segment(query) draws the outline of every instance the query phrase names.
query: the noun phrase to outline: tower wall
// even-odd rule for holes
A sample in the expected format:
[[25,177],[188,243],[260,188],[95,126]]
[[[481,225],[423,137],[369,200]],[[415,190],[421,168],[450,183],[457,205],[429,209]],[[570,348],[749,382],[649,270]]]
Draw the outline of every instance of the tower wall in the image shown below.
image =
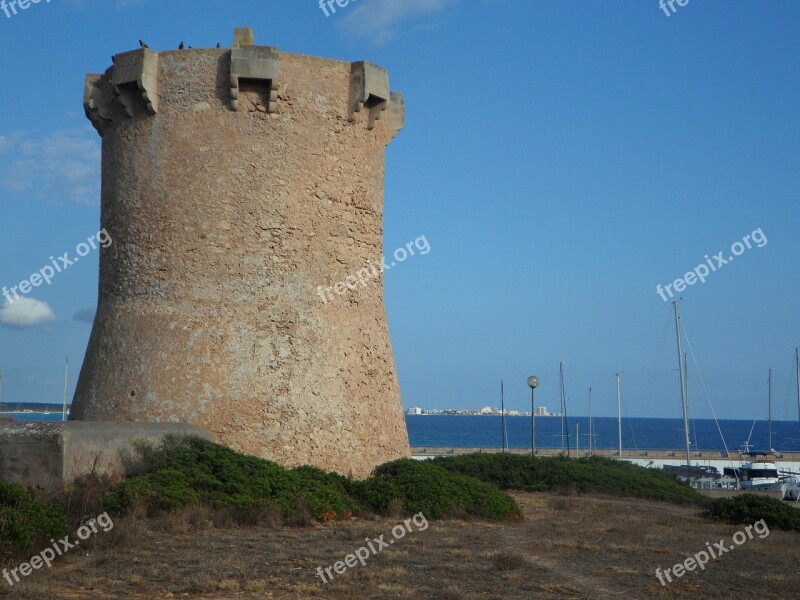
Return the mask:
[[369,63],[351,63],[280,52],[274,48],[256,46],[238,31],[234,48],[155,52],[145,49],[118,55],[108,72],[87,77],[84,101],[87,115],[102,137],[102,224],[114,242],[101,252],[98,309],[70,414],[77,420],[186,422],[208,429],[225,445],[288,465],[310,464],[363,478],[377,464],[409,454],[408,441],[385,313],[382,276],[324,302],[317,290],[343,280],[381,257],[385,147],[403,125],[403,97],[389,93],[387,72]]

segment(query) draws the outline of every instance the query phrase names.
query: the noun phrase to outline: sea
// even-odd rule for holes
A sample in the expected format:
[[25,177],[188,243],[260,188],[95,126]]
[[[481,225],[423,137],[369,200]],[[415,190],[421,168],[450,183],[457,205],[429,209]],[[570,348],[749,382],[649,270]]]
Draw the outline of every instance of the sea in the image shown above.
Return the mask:
[[[414,447],[502,448],[501,416],[453,415],[405,415],[410,444]],[[753,449],[763,451],[769,450],[769,425],[767,421],[723,420],[694,419],[689,422],[691,450],[704,451],[735,451],[748,441]],[[625,450],[684,450],[683,419],[644,418],[627,418],[622,420],[622,443]],[[569,417],[566,421],[563,444],[561,418],[536,416],[536,448],[589,448],[589,421],[587,417]],[[781,452],[800,452],[800,422],[779,420],[772,422],[772,448]],[[594,417],[593,422],[593,447],[599,449],[618,449],[618,420],[610,417]],[[531,448],[531,417],[508,416],[505,421],[509,448]],[[20,421],[61,421],[61,412],[18,412],[2,414]]]
[[[411,447],[445,447],[502,448],[501,416],[453,415],[405,415]],[[764,451],[769,450],[769,425],[767,421],[721,420],[693,419],[689,426],[692,451],[737,451],[748,439],[753,450]],[[685,448],[682,419],[645,418],[627,418],[622,420],[622,445],[625,450],[681,450]],[[589,419],[585,417],[569,417],[566,422],[563,445],[561,417],[536,417],[536,448],[568,448],[589,448]],[[781,452],[800,452],[800,424],[796,421],[772,421],[772,448]],[[618,449],[618,419],[608,417],[594,417],[593,422],[593,447],[599,449]],[[505,420],[509,448],[531,448],[531,416],[507,416]]]
[[15,419],[13,420],[24,422],[43,422],[62,421],[62,411],[45,413],[36,411],[34,412],[8,412],[0,413],[0,416]]

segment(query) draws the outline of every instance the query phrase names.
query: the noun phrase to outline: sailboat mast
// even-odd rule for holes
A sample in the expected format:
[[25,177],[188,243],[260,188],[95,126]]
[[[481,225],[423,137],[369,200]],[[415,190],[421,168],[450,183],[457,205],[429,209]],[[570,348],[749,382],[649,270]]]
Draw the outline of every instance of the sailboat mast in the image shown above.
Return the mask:
[[772,369],[769,369],[768,386],[768,448],[767,450],[771,452],[773,448],[772,441]]
[[685,382],[684,385],[687,404],[688,405],[689,394],[688,393],[688,387],[689,383],[688,378],[688,357],[687,353],[684,353],[684,362],[683,362]]
[[562,361],[560,364],[560,402],[561,424],[561,449],[562,455],[564,451],[565,433],[565,410],[564,387],[564,364]]
[[62,417],[62,421],[66,421],[66,411],[67,395],[68,387],[69,365],[69,360],[67,356],[65,363],[64,389],[63,402]]
[[[684,369],[685,385],[684,383],[685,390],[687,409],[687,414],[689,411],[689,392],[688,388],[689,384],[688,375],[688,354],[684,352]],[[693,422],[694,437],[694,441],[695,447],[697,444],[697,439],[696,426]]]
[[589,456],[593,456],[593,430],[592,407],[592,389],[590,386],[589,391]]
[[683,356],[680,331],[680,318],[678,306],[678,301],[673,302],[674,307],[676,330],[679,370],[683,411],[685,442],[686,452],[687,468],[691,468],[690,451],[689,431],[688,424],[688,403],[686,395],[686,391],[685,375],[683,363]]
[[501,434],[502,452],[505,453],[507,444],[506,436],[505,419],[504,396],[504,383],[501,378]]
[[616,372],[616,377],[617,398],[618,412],[618,441],[619,455],[620,461],[622,458],[622,439],[621,416],[621,394],[620,373]]

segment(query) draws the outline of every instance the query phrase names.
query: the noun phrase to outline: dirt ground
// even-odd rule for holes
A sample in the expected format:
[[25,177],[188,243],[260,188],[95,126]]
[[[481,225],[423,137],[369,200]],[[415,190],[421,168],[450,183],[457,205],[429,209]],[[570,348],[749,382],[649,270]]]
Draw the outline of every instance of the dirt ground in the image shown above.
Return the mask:
[[654,572],[658,566],[663,571],[724,539],[725,546],[734,546],[733,535],[745,528],[705,521],[697,509],[660,503],[601,497],[578,497],[514,493],[524,510],[525,522],[501,524],[469,521],[432,522],[424,531],[412,523],[410,532],[375,555],[326,584],[317,575],[317,567],[329,567],[382,534],[392,540],[392,529],[403,520],[356,520],[302,528],[276,525],[253,528],[215,526],[196,514],[182,514],[158,520],[118,519],[108,533],[101,532],[57,559],[50,569],[40,568],[12,587],[0,578],[0,597],[26,600],[131,598],[138,599],[174,598],[379,599],[391,598],[452,600],[483,599],[524,599],[775,598],[800,598],[800,533],[773,531],[761,538],[757,535],[698,569],[662,587]]

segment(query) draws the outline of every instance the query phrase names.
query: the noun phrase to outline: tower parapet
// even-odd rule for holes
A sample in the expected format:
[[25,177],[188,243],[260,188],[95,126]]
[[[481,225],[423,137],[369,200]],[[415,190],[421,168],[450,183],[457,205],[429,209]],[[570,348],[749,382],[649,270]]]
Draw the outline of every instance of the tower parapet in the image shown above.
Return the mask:
[[[101,93],[107,80],[111,81],[117,100],[129,118],[135,118],[135,105],[140,103],[149,115],[156,115],[159,104],[159,53],[146,48],[113,55],[114,65],[104,74],[87,74],[84,95],[84,107],[88,117],[102,135],[100,124],[108,119],[110,103]],[[264,101],[256,105],[261,112],[273,113],[277,111],[279,74],[282,55],[277,47],[255,45],[254,34],[250,28],[236,28],[232,49],[206,49],[198,52],[216,54],[229,59],[226,65],[230,75],[229,108],[237,112],[240,108],[240,93],[253,92],[260,94]],[[370,130],[388,109],[391,120],[387,144],[405,126],[404,99],[402,93],[390,92],[388,72],[383,68],[365,60],[350,64],[350,81],[347,120],[355,123],[359,114],[366,108],[365,122]],[[187,57],[198,50],[179,50]]]
[[257,46],[251,30],[236,31],[233,47],[156,52],[147,48],[118,54],[106,73],[86,76],[84,111],[103,139],[101,222],[115,242],[101,252],[98,309],[70,415],[77,420],[184,422],[200,426],[231,447],[289,465],[310,464],[362,477],[378,464],[408,454],[408,441],[385,314],[382,277],[329,302],[320,300],[317,289],[343,280],[382,255],[384,148],[404,125],[403,96],[389,90],[387,71],[368,62],[351,63],[282,52],[271,46]]

